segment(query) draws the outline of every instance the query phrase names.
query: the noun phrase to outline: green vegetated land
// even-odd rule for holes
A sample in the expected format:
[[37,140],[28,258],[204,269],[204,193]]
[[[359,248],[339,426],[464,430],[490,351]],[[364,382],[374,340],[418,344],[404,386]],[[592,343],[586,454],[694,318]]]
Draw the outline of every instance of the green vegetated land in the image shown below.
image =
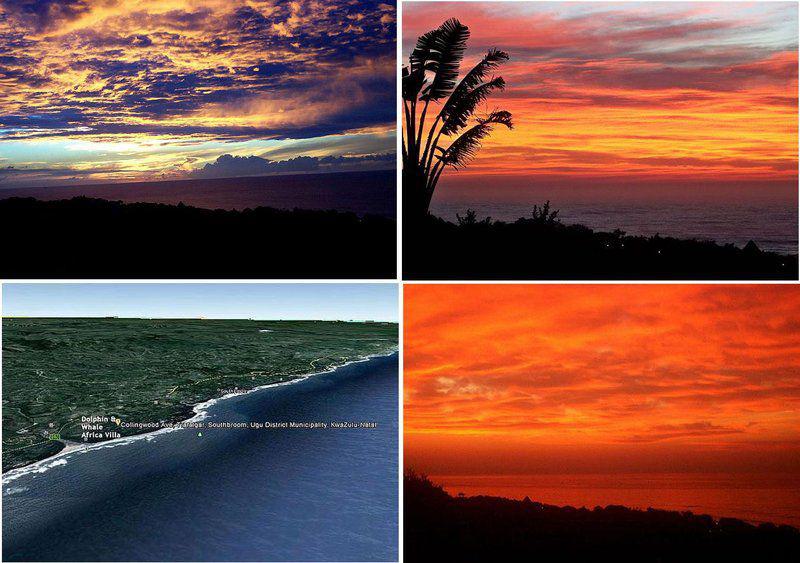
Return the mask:
[[[222,395],[234,388],[247,389],[288,380],[374,354],[388,353],[397,349],[398,331],[396,323],[301,321],[119,319],[115,318],[3,318],[3,472],[55,454],[65,446],[64,441],[82,441],[81,416],[105,416],[127,422],[176,422],[192,416],[192,405]],[[112,422],[103,428],[128,436],[148,430],[124,429]],[[88,442],[102,441],[108,438],[88,438]]]

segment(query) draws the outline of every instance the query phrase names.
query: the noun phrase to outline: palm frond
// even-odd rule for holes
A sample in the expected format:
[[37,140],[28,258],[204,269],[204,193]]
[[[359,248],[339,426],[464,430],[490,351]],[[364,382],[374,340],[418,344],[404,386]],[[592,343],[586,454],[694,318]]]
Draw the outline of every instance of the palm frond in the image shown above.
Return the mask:
[[[439,100],[447,96],[455,87],[461,63],[470,33],[468,27],[461,23],[454,17],[444,22],[439,28],[420,37],[414,51],[418,53],[411,60],[412,64],[433,72],[433,79],[421,91],[420,100],[424,101]],[[424,63],[422,60],[423,50],[418,51],[422,38],[426,39],[423,46],[427,50],[424,54],[429,58]]]
[[444,31],[447,21],[438,28],[427,32],[419,37],[416,44],[409,57],[410,71],[412,73],[424,71],[431,60],[436,58],[433,55]]
[[471,90],[465,92],[456,98],[455,91],[448,101],[447,105],[446,112],[443,111],[443,125],[441,131],[442,134],[447,136],[452,135],[467,125],[470,117],[480,103],[486,100],[493,90],[498,90],[502,91],[505,87],[505,80],[501,77],[496,77],[485,83],[479,85]]
[[512,114],[505,110],[494,110],[488,116],[476,118],[480,124],[499,124],[504,125],[510,129],[513,129]]
[[426,82],[426,71],[435,65],[438,54],[435,48],[444,32],[441,25],[439,28],[430,31],[420,36],[414,48],[410,54],[408,67],[403,67],[402,88],[403,99],[412,101],[416,101],[423,86]]
[[446,120],[453,107],[466,95],[481,84],[491,71],[497,68],[503,63],[508,61],[509,57],[506,52],[495,49],[490,49],[480,62],[473,67],[462,79],[455,88],[452,94],[441,110],[440,115],[442,119]]
[[490,134],[495,124],[504,125],[510,129],[513,128],[510,111],[499,110],[491,112],[488,116],[478,119],[478,123],[461,134],[447,149],[442,151],[440,161],[443,166],[450,166],[456,169],[465,166],[474,158],[481,145],[481,141]]
[[460,82],[454,93],[457,94],[459,90],[468,90],[476,86],[483,81],[490,71],[496,69],[503,63],[509,61],[509,56],[506,52],[495,49],[490,49],[480,62],[473,67],[464,77]]

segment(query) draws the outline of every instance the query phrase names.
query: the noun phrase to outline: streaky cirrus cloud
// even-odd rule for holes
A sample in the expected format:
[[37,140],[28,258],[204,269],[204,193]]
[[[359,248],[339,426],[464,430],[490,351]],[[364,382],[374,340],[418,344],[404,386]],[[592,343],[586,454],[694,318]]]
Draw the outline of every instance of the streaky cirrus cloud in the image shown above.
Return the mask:
[[796,2],[714,3],[407,2],[403,12],[404,52],[406,59],[417,37],[451,17],[459,18],[472,31],[464,65],[466,69],[491,47],[508,51],[511,61],[496,72],[506,78],[507,90],[492,97],[483,109],[506,108],[514,114],[515,130],[497,130],[485,143],[475,162],[459,174],[444,174],[445,185],[460,185],[471,177],[490,174],[523,175],[545,185],[569,185],[590,178],[635,181],[644,186],[652,181],[695,182],[728,180],[761,182],[770,181],[783,188],[797,182],[798,106],[797,6]]
[[[206,162],[226,152],[262,156],[278,142],[327,138],[330,155],[361,156],[383,152],[374,148],[394,134],[395,92],[395,3],[370,0],[256,1],[232,0],[1,0],[0,5],[0,81],[5,95],[0,100],[0,165],[37,168],[74,169],[79,177],[94,168],[105,179],[141,179],[193,156]],[[338,149],[340,139],[351,146],[354,135],[361,139],[360,150]]]
[[409,464],[419,464],[432,473],[524,472],[529,469],[557,471],[591,467],[601,459],[613,467],[684,470],[723,461],[733,471],[756,467],[800,471],[800,325],[800,291],[796,286],[612,285],[410,285],[405,287],[404,367],[406,456]]

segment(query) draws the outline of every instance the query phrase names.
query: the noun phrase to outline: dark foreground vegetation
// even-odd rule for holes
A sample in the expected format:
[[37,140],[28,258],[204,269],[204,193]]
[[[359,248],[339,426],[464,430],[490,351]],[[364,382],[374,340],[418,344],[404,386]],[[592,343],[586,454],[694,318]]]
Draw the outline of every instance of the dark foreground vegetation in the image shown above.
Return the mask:
[[423,476],[411,473],[404,478],[404,552],[406,561],[611,561],[670,562],[703,561],[754,562],[800,561],[800,531],[792,527],[763,524],[755,526],[736,519],[724,518],[717,521],[706,515],[649,509],[645,511],[618,506],[597,507],[593,509],[549,506],[526,499],[522,501],[486,496],[454,498]]
[[382,278],[395,276],[396,221],[387,218],[332,211],[284,210],[262,207],[240,211],[201,209],[180,204],[126,203],[81,197],[68,200],[42,201],[31,198],[11,198],[0,201],[0,235],[3,241],[3,257],[0,275],[5,278],[91,277],[162,278],[178,277],[275,278]]
[[582,225],[564,225],[547,204],[541,208],[535,207],[531,217],[519,219],[512,223],[477,218],[471,210],[455,224],[430,215],[423,219],[404,226],[403,265],[405,278],[410,279],[691,279],[795,280],[798,276],[798,260],[796,255],[783,255],[762,251],[752,241],[741,249],[731,244],[721,245],[711,241],[686,240],[657,236],[628,236],[623,231],[597,232]]

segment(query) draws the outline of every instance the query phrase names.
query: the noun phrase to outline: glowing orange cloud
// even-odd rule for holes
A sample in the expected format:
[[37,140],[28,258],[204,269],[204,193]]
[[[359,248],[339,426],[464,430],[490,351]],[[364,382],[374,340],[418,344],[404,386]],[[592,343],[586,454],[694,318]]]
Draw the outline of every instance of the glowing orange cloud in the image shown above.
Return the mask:
[[797,5],[792,3],[763,3],[756,6],[661,4],[602,4],[514,2],[425,3],[407,2],[403,12],[404,53],[408,53],[419,35],[454,16],[470,27],[471,35],[463,69],[470,68],[489,47],[508,51],[511,61],[497,72],[506,79],[507,91],[491,97],[485,109],[504,108],[514,114],[515,130],[498,130],[487,140],[474,163],[457,174],[445,175],[445,182],[490,174],[538,176],[543,179],[634,178],[643,183],[662,180],[719,180],[784,181],[797,179],[798,154]]
[[510,473],[532,471],[635,470],[758,470],[800,471],[800,288],[793,286],[615,285],[405,285],[404,370],[405,397],[404,420],[406,463],[433,473]]

